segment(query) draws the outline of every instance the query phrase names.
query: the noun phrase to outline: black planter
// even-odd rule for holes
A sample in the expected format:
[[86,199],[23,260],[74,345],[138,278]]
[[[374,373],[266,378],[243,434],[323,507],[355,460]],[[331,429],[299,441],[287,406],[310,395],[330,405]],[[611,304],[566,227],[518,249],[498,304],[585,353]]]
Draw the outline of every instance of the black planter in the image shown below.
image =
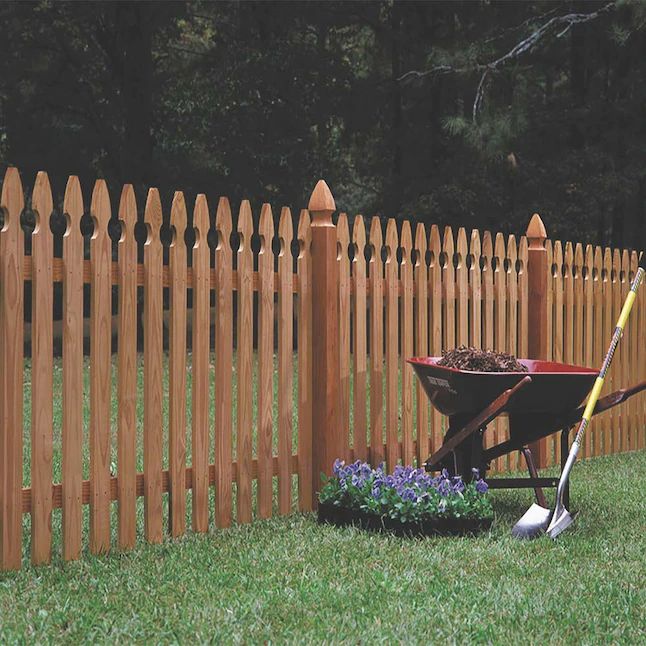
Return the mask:
[[318,522],[334,525],[339,527],[354,525],[370,531],[386,531],[401,536],[462,535],[474,534],[490,528],[492,523],[492,519],[438,518],[418,523],[414,522],[403,523],[388,517],[381,517],[363,512],[319,502],[318,509]]

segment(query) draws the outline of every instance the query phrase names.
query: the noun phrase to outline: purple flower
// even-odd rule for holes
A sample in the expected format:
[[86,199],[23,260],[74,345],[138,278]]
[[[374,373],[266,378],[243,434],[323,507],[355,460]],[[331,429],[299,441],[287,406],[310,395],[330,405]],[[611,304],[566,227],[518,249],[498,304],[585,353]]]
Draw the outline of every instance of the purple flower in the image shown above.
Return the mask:
[[462,493],[464,490],[465,486],[463,481],[462,480],[461,476],[456,476],[454,479],[453,490],[457,493]]
[[336,459],[333,466],[333,474],[338,477],[341,473],[343,466],[344,468],[345,462],[339,459]]
[[440,483],[437,489],[441,496],[445,497],[451,494],[453,489],[450,480],[444,478]]
[[478,480],[480,476],[480,473],[478,468],[472,468],[472,476],[473,480]]
[[379,485],[374,485],[372,489],[372,497],[375,499],[379,499],[381,496],[381,489]]
[[488,490],[489,488],[487,484],[484,480],[478,480],[476,483],[475,488],[476,486],[476,491],[481,494],[485,494]]
[[417,497],[413,489],[409,488],[405,488],[401,496],[403,501],[416,501]]

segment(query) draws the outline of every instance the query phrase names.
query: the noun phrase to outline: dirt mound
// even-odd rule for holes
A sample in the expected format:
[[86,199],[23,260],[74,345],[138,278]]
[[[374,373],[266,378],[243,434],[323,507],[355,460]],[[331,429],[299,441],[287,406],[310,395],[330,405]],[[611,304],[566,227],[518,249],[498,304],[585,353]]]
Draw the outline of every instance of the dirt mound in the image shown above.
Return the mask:
[[505,353],[479,349],[471,347],[460,346],[450,351],[443,351],[442,358],[438,361],[438,365],[467,371],[490,372],[527,372],[527,368],[518,361],[515,356]]

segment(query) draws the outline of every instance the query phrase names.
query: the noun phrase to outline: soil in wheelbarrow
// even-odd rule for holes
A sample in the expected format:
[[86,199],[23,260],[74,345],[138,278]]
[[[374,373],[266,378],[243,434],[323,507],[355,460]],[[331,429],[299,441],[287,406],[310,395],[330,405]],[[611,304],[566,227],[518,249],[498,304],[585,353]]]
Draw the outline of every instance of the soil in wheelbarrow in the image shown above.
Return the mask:
[[442,352],[442,357],[437,363],[437,365],[461,370],[479,372],[527,372],[527,367],[520,363],[515,356],[502,352],[478,349],[473,347],[460,346],[452,350]]

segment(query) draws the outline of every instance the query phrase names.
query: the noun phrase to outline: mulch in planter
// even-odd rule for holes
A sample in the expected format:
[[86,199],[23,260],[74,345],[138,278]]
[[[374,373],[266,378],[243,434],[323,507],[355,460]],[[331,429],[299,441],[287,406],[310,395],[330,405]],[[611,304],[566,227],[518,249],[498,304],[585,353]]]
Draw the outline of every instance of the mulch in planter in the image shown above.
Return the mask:
[[418,523],[412,522],[403,523],[388,517],[380,517],[360,511],[323,503],[318,504],[318,522],[341,527],[353,525],[369,531],[383,531],[405,537],[443,535],[472,535],[490,528],[493,519],[443,518],[434,519]]
[[459,346],[459,347],[442,353],[442,357],[437,363],[437,365],[468,371],[487,372],[527,372],[527,368],[517,360],[515,356],[506,353],[486,350],[481,350],[473,347]]

